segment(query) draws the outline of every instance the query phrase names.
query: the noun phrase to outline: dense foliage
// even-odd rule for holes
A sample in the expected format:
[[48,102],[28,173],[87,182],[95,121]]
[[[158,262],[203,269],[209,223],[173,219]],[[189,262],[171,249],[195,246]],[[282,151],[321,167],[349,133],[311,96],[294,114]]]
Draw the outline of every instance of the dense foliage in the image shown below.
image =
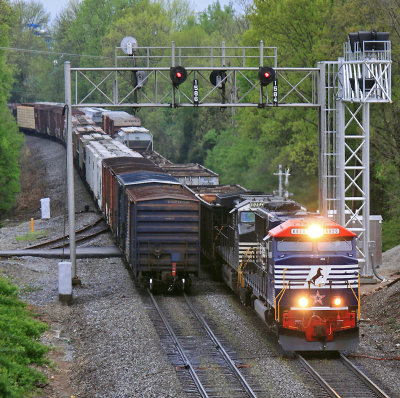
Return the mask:
[[[14,27],[11,37],[12,45],[39,50],[47,49],[58,53],[14,53],[10,59],[14,66],[16,82],[13,86],[12,99],[16,101],[25,100],[63,101],[63,62],[68,59],[75,66],[113,65],[114,49],[124,36],[133,35],[142,46],[169,46],[172,40],[179,46],[201,46],[220,45],[223,40],[228,45],[257,46],[262,39],[266,46],[278,46],[278,66],[293,67],[315,67],[318,61],[335,60],[342,55],[342,43],[347,40],[347,33],[373,29],[390,32],[393,59],[392,80],[393,104],[371,106],[371,203],[372,213],[383,215],[385,248],[400,242],[400,141],[398,134],[400,123],[398,110],[399,28],[400,5],[398,0],[274,0],[235,1],[235,7],[240,3],[245,6],[245,13],[238,13],[233,5],[222,7],[217,1],[202,12],[195,14],[187,0],[81,0],[70,0],[68,5],[58,16],[52,28],[50,43],[27,28],[25,21],[34,19],[47,28],[48,17],[44,9],[37,8],[37,2],[19,0],[12,3],[19,21]],[[239,183],[249,188],[270,191],[277,188],[277,179],[273,174],[281,164],[291,172],[290,189],[296,199],[312,210],[318,206],[317,188],[318,158],[318,110],[299,108],[221,110],[209,109],[141,109],[138,115],[155,136],[155,149],[176,162],[200,162],[218,172],[222,183]]]
[[46,329],[47,325],[34,319],[32,313],[26,309],[26,305],[18,299],[16,286],[12,285],[5,278],[0,278],[0,397],[9,398],[26,396],[32,391],[36,389],[38,385],[46,381],[45,377],[34,368],[33,365],[42,365],[47,363],[46,354],[49,348],[37,341],[40,336]]
[[[7,103],[10,90],[12,86],[12,73],[7,62],[7,54],[5,50],[0,49],[0,151],[0,214],[8,210],[14,203],[16,193],[19,192],[19,154],[22,142],[22,136],[18,131],[15,121],[8,110]],[[14,16],[10,7],[6,1],[0,0],[0,47],[7,47],[9,43],[8,39],[8,35],[10,27],[14,21]]]
[[[49,349],[37,341],[41,333],[46,329],[46,325],[33,319],[33,315],[27,310],[25,305],[17,297],[17,288],[4,279],[0,277],[0,396],[6,398],[26,396],[36,389],[37,385],[45,381],[45,377],[32,367],[46,363],[45,354]],[[19,155],[23,139],[7,106],[7,102],[12,86],[12,71],[8,62],[7,52],[0,48],[0,186],[0,214],[8,210],[15,203],[15,196],[19,189]],[[0,47],[5,47],[9,45],[8,35],[11,27],[17,20],[16,15],[7,2],[0,0]]]

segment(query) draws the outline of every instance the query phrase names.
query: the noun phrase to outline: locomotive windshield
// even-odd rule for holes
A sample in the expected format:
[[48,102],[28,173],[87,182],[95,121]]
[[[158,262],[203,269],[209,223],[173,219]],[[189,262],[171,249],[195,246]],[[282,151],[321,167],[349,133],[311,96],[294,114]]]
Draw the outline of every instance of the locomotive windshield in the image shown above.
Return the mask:
[[[309,252],[313,251],[313,249],[319,252],[350,252],[353,248],[351,240],[329,241],[320,241],[316,242],[308,241],[284,240],[277,240],[277,251],[284,252]],[[315,246],[312,244],[315,243]]]
[[352,251],[352,241],[350,240],[343,240],[339,241],[335,240],[336,241],[325,241],[317,242],[317,247],[318,251],[323,252],[343,251],[346,252]]
[[304,241],[284,240],[280,240],[278,241],[277,242],[277,249],[278,251],[287,252],[307,252],[312,251],[313,247],[312,246],[312,242],[310,241]]

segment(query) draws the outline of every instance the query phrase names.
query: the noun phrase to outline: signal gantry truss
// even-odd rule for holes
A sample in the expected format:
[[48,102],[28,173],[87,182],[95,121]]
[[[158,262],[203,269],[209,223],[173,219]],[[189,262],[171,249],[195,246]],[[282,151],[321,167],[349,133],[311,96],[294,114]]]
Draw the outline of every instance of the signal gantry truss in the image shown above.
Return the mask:
[[[319,107],[317,95],[318,68],[277,68],[277,47],[264,47],[261,41],[259,47],[226,47],[223,42],[221,47],[175,47],[174,43],[169,47],[135,47],[130,55],[117,55],[127,49],[120,47],[116,49],[114,66],[97,68],[71,68],[72,78],[73,106],[129,107],[135,108],[150,107],[245,107],[294,106]],[[263,85],[258,76],[259,69],[266,66],[276,72],[271,85]],[[185,77],[181,83],[172,80],[171,71],[178,67],[184,67]]]

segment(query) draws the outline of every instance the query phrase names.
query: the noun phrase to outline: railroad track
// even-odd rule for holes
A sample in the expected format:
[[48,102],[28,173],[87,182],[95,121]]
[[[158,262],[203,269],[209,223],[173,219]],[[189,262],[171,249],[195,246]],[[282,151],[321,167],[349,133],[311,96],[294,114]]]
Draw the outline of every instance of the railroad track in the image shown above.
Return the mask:
[[368,398],[374,398],[378,397],[389,398],[389,396],[384,392],[368,377],[346,357],[342,354],[338,354],[334,357],[325,358],[317,357],[310,357],[306,358],[297,353],[297,358],[306,369],[322,387],[325,393],[320,395],[322,397],[328,396],[338,398],[353,398],[357,397]]
[[[108,226],[102,226],[100,225],[103,220],[102,217],[91,224],[77,230],[76,231],[76,243],[83,242],[101,234],[109,230]],[[69,246],[69,235],[64,235],[35,245],[29,246],[24,248],[24,250],[31,249],[43,248],[52,249],[60,248]]]
[[192,303],[188,295],[178,296],[157,296],[157,300],[148,289],[152,303],[157,312],[159,321],[153,317],[154,323],[168,357],[175,368],[186,393],[190,397],[227,397],[232,398],[257,397],[256,392],[260,391],[265,396],[261,390],[256,390],[256,386],[251,387],[239,369],[242,364],[234,361],[227,351],[222,345],[205,320]]

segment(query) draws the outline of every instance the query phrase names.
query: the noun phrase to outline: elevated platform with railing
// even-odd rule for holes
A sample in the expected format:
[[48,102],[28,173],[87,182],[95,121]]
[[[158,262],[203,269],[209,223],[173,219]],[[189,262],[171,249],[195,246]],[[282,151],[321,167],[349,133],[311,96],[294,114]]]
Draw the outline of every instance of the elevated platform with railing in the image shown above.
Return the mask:
[[336,95],[344,101],[359,102],[391,102],[391,43],[389,40],[389,33],[385,32],[380,32],[372,31],[370,32],[364,32],[350,33],[348,42],[344,44],[344,57],[339,60],[339,80],[341,87]]

